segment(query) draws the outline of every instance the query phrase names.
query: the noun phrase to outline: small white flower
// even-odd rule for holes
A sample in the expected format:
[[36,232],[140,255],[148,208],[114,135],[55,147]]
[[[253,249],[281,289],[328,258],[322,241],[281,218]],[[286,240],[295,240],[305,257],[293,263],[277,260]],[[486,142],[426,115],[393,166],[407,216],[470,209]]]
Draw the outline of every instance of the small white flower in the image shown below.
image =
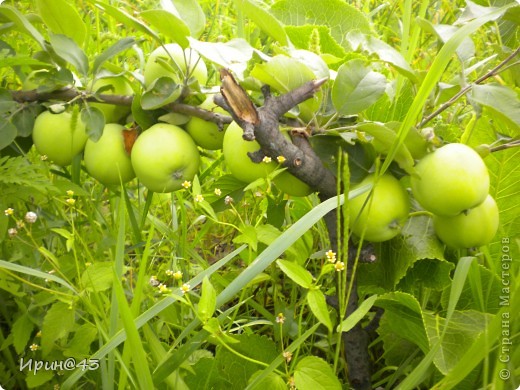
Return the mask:
[[34,212],[30,211],[26,213],[25,217],[25,221],[28,223],[35,223],[38,217],[38,215]]

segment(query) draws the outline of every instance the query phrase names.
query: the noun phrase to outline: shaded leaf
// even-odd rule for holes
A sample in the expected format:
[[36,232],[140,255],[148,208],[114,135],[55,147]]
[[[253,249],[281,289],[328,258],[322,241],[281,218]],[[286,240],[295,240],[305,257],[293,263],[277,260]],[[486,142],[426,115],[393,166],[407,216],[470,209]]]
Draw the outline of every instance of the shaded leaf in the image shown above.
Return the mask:
[[125,37],[112,45],[95,58],[93,65],[93,73],[96,74],[104,63],[120,53],[123,52],[133,46],[136,42],[135,38],[129,37]]
[[19,31],[26,34],[30,36],[39,44],[41,48],[45,50],[46,46],[45,40],[43,36],[29,21],[22,13],[15,8],[11,6],[2,4],[4,5],[0,5],[0,14],[1,14],[13,22]]
[[163,9],[171,13],[184,22],[188,27],[192,37],[196,37],[202,34],[206,24],[206,18],[202,9],[197,0],[161,0],[161,5]]
[[13,142],[17,135],[17,129],[11,122],[7,120],[4,117],[0,117],[0,150],[2,150]]
[[82,275],[81,282],[85,289],[89,291],[93,291],[97,292],[104,291],[108,289],[112,286],[113,277],[112,276],[112,268],[113,266],[111,262],[98,262],[93,264],[86,268]]
[[90,107],[88,106],[81,109],[81,121],[84,123],[87,134],[92,141],[97,142],[102,135],[105,124],[105,118],[103,112],[99,108],[95,107]]
[[294,262],[286,260],[277,260],[276,262],[279,267],[289,278],[302,287],[308,289],[312,287],[313,277],[310,272],[301,266]]
[[487,84],[485,85],[473,85],[471,91],[471,100],[493,111],[495,115],[500,115],[515,124],[518,132],[517,134],[520,134],[520,101],[516,92],[507,86]]
[[13,338],[13,344],[17,353],[21,355],[27,345],[35,325],[30,319],[28,312],[24,312],[12,325],[11,334]]
[[61,302],[57,302],[51,306],[49,310],[47,311],[43,320],[41,342],[42,355],[45,356],[49,354],[54,347],[54,343],[58,340],[67,336],[73,329],[75,325],[74,316],[74,311],[68,304]]
[[178,99],[181,94],[182,90],[181,86],[172,79],[168,77],[161,77],[156,79],[149,89],[141,96],[141,107],[146,110],[151,110],[159,108],[173,102]]
[[357,323],[361,321],[370,310],[378,297],[377,295],[372,295],[361,303],[358,308],[345,319],[341,323],[338,328],[337,332],[347,332],[354,327]]
[[70,38],[64,35],[60,34],[51,34],[49,39],[52,46],[57,55],[74,66],[83,76],[86,76],[88,72],[89,66],[88,58],[82,49]]

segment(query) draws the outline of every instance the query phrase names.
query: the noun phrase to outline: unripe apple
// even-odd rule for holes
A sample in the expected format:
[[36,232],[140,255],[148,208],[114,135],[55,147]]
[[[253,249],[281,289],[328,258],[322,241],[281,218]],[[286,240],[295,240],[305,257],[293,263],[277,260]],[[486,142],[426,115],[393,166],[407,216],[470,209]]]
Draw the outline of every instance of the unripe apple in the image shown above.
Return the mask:
[[369,184],[373,184],[374,188],[372,194],[373,199],[368,199],[370,191],[364,193],[349,202],[349,222],[350,228],[355,235],[360,237],[365,230],[364,240],[375,242],[381,242],[391,239],[399,234],[408,217],[410,207],[410,203],[408,194],[396,178],[387,173],[382,176],[375,183],[375,176],[372,174],[366,177],[363,181],[352,188],[357,188]]
[[[220,130],[217,124],[197,117],[192,117],[185,126],[186,129],[198,146],[208,150],[217,150],[222,148],[225,130]],[[215,104],[212,98],[208,97],[199,107],[206,110],[224,114],[227,114],[227,112]]]
[[68,111],[64,111],[58,114],[54,114],[49,111],[45,111],[38,115],[35,121],[32,135],[34,144],[39,153],[46,156],[51,161],[60,166],[66,166],[71,164],[73,157],[82,152],[88,139],[84,125],[78,113],[73,120],[73,115]]
[[[94,92],[105,86],[111,87],[100,92],[102,94],[127,95],[133,95],[133,90],[127,79],[121,76],[116,77],[110,77],[100,78],[95,81],[92,87]],[[104,115],[106,123],[116,123],[127,116],[130,112],[130,107],[103,103],[92,102],[88,104],[92,107],[95,107],[101,110]]]
[[495,201],[489,194],[481,204],[458,215],[451,217],[446,217],[434,215],[433,219],[435,232],[442,241],[449,246],[455,248],[471,248],[483,246],[490,242],[496,234],[499,223],[499,211]]
[[181,189],[184,181],[192,181],[197,172],[200,162],[200,156],[196,144],[186,131],[174,125],[162,123],[158,123],[147,129],[138,137],[133,146],[131,154],[131,160],[136,176],[150,190],[156,192],[171,192]]
[[411,176],[411,184],[414,197],[425,209],[435,214],[445,216],[455,216],[482,203],[487,197],[489,190],[489,176],[487,168],[484,162],[477,152],[467,145],[456,143],[452,143],[444,146],[427,155],[417,164],[416,169],[418,176]]
[[123,132],[126,131],[123,126],[116,124],[106,124],[101,137],[96,143],[90,139],[86,143],[84,154],[84,160],[86,168],[90,175],[106,186],[119,184],[128,182],[135,177],[130,157],[125,148],[124,137]]
[[191,77],[195,77],[200,85],[205,85],[207,81],[207,68],[203,60],[194,50],[190,49],[183,50],[182,47],[175,43],[170,43],[159,47],[150,54],[144,69],[144,75],[145,85],[148,87],[157,79],[161,77],[169,77],[179,84],[181,84],[188,71]]

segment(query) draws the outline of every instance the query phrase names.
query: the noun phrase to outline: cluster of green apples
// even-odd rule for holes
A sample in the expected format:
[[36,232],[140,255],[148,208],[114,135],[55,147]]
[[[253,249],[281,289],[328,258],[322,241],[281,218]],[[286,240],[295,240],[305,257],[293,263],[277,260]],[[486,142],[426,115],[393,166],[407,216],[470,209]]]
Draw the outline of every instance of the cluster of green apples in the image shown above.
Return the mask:
[[[85,127],[78,116],[66,111],[57,114],[47,111],[37,117],[33,132],[33,140],[38,151],[56,164],[63,166],[69,165],[75,155],[83,152],[85,167],[91,176],[107,186],[128,182],[137,176],[143,185],[155,192],[169,192],[181,189],[184,181],[191,181],[197,172],[200,164],[200,154],[197,146],[207,150],[217,150],[222,149],[227,166],[233,176],[246,183],[265,177],[280,166],[277,162],[263,163],[253,163],[247,153],[261,149],[257,142],[243,140],[241,128],[234,122],[227,129],[219,129],[215,123],[194,117],[184,124],[184,128],[171,124],[159,123],[146,129],[136,140],[121,123],[130,114],[130,108],[94,102],[89,104],[103,112],[106,124],[102,135],[98,141],[89,140]],[[179,83],[189,80],[195,80],[201,85],[206,85],[208,73],[205,63],[197,53],[190,49],[183,50],[178,44],[167,44],[154,50],[148,58],[143,71],[145,88],[152,88],[155,81],[162,77],[168,77]],[[124,76],[98,78],[90,87],[95,93],[125,95],[133,94],[132,86]],[[283,191],[294,196],[304,196],[311,193],[310,187],[286,171],[275,177],[274,183]],[[228,114],[209,97],[199,106],[203,109]]]
[[[447,246],[458,249],[480,247],[490,242],[497,232],[499,221],[499,212],[495,201],[489,193],[489,174],[486,166],[479,154],[469,146],[458,143],[452,143],[441,147],[423,157],[416,165],[416,174],[411,177],[412,195],[424,209],[433,214],[433,226],[437,235]],[[410,201],[408,193],[398,180],[388,173],[377,178],[373,173],[353,188],[371,184],[374,190],[366,192],[350,201],[349,208],[350,217],[349,224],[353,234],[372,242],[385,241],[397,236],[407,220],[410,209]]]
[[466,144],[452,143],[441,147],[424,157],[416,166],[417,175],[412,176],[411,181],[413,195],[423,208],[433,214],[433,223],[436,234],[445,244],[453,248],[471,248],[483,246],[491,241],[497,232],[499,221],[499,211],[494,199],[489,193],[489,175],[486,165],[478,153]]

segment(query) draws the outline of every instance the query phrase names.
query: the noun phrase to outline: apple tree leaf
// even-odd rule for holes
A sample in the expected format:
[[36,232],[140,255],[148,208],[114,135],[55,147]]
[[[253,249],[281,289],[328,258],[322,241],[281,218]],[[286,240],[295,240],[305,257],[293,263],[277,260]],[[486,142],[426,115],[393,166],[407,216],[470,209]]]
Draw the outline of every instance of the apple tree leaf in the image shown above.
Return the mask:
[[151,110],[159,108],[175,101],[181,94],[182,90],[181,86],[172,79],[168,77],[160,77],[154,81],[150,88],[141,96],[141,105],[144,110]]
[[83,50],[78,46],[74,40],[65,35],[59,34],[50,34],[50,37],[49,37],[51,45],[57,55],[69,63],[76,68],[81,75],[86,76],[88,72],[89,68],[89,63],[88,58]]
[[290,42],[281,24],[273,15],[263,8],[254,0],[243,0],[237,3],[246,16],[251,20],[265,33],[278,42],[283,46],[289,46]]
[[473,85],[470,96],[471,100],[483,106],[492,111],[495,115],[499,115],[509,121],[516,126],[518,134],[520,133],[520,101],[517,95],[517,93],[507,86],[499,85],[487,84],[485,85]]
[[386,88],[386,79],[382,74],[372,71],[369,67],[365,66],[363,61],[359,59],[354,59],[343,64],[339,69],[332,90],[332,102],[337,111],[341,115],[355,115],[374,104],[385,92]]
[[182,20],[185,25],[189,28],[189,32],[191,32],[191,36],[196,37],[202,34],[206,25],[206,18],[202,9],[197,0],[161,0],[160,3],[163,9],[169,12]]
[[[161,33],[175,41],[184,49],[190,45],[186,37],[190,35],[189,27],[184,23],[182,19],[167,11],[163,10],[147,10],[140,13],[140,15],[144,20],[157,29]],[[171,27],[175,25],[175,29]]]
[[13,142],[17,135],[18,130],[10,121],[3,117],[0,117],[0,150],[2,150]]
[[40,15],[43,21],[54,34],[63,34],[74,40],[78,46],[83,46],[87,36],[87,29],[84,22],[75,8],[70,3],[65,0],[37,0],[36,3],[39,15]]
[[95,142],[99,140],[102,135],[105,124],[105,118],[103,112],[99,108],[87,106],[81,109],[81,121],[85,124],[85,128],[88,135],[91,140]]
[[93,66],[93,73],[96,74],[101,67],[105,62],[109,60],[116,55],[128,49],[133,46],[136,42],[135,38],[130,37],[126,37],[121,39],[105,50],[98,56],[95,58]]

